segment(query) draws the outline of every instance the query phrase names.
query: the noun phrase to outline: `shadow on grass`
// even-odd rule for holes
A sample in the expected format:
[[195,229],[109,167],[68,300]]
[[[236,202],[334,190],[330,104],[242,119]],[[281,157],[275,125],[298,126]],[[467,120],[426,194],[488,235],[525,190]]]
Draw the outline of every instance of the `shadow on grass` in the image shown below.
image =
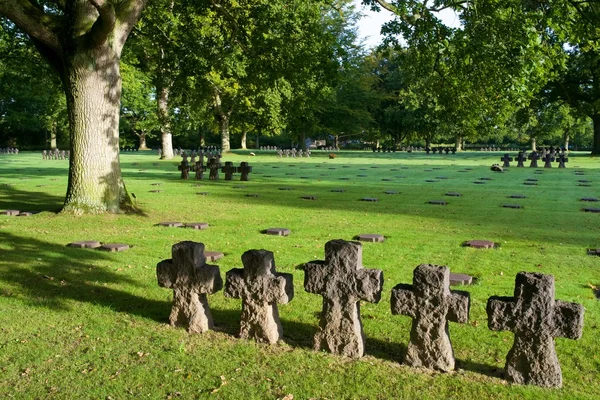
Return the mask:
[[0,185],[0,209],[17,209],[21,211],[40,211],[59,212],[64,202],[64,197],[55,196],[40,192],[34,191],[28,191],[17,189],[9,185]]

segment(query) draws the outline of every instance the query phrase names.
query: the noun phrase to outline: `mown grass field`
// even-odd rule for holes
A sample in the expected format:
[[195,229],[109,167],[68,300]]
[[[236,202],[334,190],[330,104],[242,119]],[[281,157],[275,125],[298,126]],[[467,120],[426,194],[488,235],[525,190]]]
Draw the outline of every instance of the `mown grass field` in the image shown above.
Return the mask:
[[[68,161],[43,161],[40,154],[0,155],[0,210],[42,211],[31,217],[0,217],[0,398],[116,399],[139,398],[291,399],[387,399],[494,398],[597,399],[600,392],[600,304],[592,288],[600,285],[600,258],[586,255],[587,248],[600,248],[600,215],[581,211],[583,207],[600,206],[581,202],[579,198],[600,196],[600,162],[583,154],[571,154],[567,169],[553,168],[534,175],[534,169],[512,167],[504,174],[491,172],[489,166],[499,162],[502,153],[474,153],[442,155],[340,152],[334,161],[315,151],[310,159],[278,159],[274,153],[259,153],[255,158],[241,152],[223,157],[223,161],[249,161],[254,168],[249,182],[179,180],[178,160],[160,161],[155,153],[125,153],[120,156],[124,178],[142,213],[138,215],[77,216],[57,214],[66,192]],[[217,330],[197,336],[167,325],[172,292],[156,285],[156,262],[169,258],[172,244],[184,240],[203,242],[207,249],[226,253],[217,263],[224,278],[226,270],[242,266],[240,255],[252,248],[273,250],[278,271],[294,274],[295,297],[291,303],[278,306],[286,339],[273,347],[236,338],[242,301],[225,298],[221,292],[209,297]],[[489,331],[485,307],[489,295],[513,295],[515,274],[521,270],[555,275],[556,299],[581,303],[586,307],[584,334],[581,340],[556,339],[556,348],[563,372],[564,388],[553,390],[507,384],[502,371],[514,334]],[[350,240],[359,233],[385,234],[386,242],[363,244],[364,267],[383,269],[385,281],[380,304],[361,303],[367,355],[357,360],[312,351],[312,337],[318,324],[322,297],[304,292],[302,264],[323,257],[325,242],[338,238]],[[448,265],[452,271],[472,274],[478,281],[465,289],[472,293],[469,324],[449,324],[458,369],[451,373],[433,373],[401,365],[402,355],[409,340],[411,318],[390,315],[390,292],[397,283],[411,283],[413,268],[422,263]],[[131,244],[129,251],[115,253],[69,248],[65,244],[83,239]],[[160,221],[208,222],[211,228],[201,231],[155,226]],[[495,250],[478,250],[462,247],[461,242],[473,239],[493,240],[501,245]],[[293,232],[289,237],[266,236],[259,232],[270,227],[287,227]],[[523,185],[527,178],[538,178],[537,186]],[[524,209],[505,209],[502,204],[521,204]],[[431,200],[446,200],[447,206],[426,204]],[[461,192],[463,197],[444,197],[447,191]],[[360,202],[361,197],[377,197],[379,202]],[[512,194],[525,194],[526,199],[508,199]],[[590,187],[578,186],[583,179],[592,181]],[[302,200],[303,195],[316,195],[318,200]],[[474,184],[481,178],[492,178],[484,184]],[[347,189],[342,193],[330,192],[337,187]]]

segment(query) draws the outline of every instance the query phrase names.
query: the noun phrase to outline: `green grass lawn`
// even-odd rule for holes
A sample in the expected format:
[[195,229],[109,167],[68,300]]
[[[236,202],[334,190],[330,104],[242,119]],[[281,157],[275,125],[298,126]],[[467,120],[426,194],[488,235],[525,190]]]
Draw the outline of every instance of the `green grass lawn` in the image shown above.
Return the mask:
[[[513,167],[503,174],[490,171],[489,165],[499,162],[502,153],[426,154],[341,152],[331,161],[325,152],[313,152],[311,159],[278,159],[274,152],[249,156],[247,152],[224,156],[223,161],[249,161],[254,168],[249,182],[180,180],[176,161],[159,161],[156,153],[124,153],[120,161],[128,190],[135,194],[141,215],[74,216],[57,214],[65,197],[68,161],[43,161],[40,154],[0,155],[0,210],[42,211],[32,217],[0,217],[0,398],[88,398],[92,399],[163,398],[291,399],[334,399],[547,398],[597,398],[600,391],[600,304],[592,287],[600,285],[600,258],[586,255],[586,249],[600,247],[600,215],[581,211],[583,207],[600,207],[579,198],[600,196],[600,160],[580,154],[571,154],[566,169],[543,169],[543,174],[534,174],[535,169]],[[279,308],[286,340],[272,346],[236,339],[242,300],[226,299],[221,292],[209,297],[216,330],[197,336],[167,325],[172,291],[157,286],[155,268],[159,261],[170,258],[172,244],[185,240],[197,241],[226,255],[218,262],[223,278],[229,269],[242,267],[240,256],[249,248],[274,251],[277,270],[294,274],[295,299]],[[487,328],[486,301],[492,295],[513,296],[515,274],[523,270],[554,275],[557,299],[584,304],[586,311],[582,340],[555,339],[563,374],[563,389],[553,390],[507,384],[502,370],[514,336],[509,332],[492,332]],[[383,269],[385,281],[380,304],[361,303],[366,343],[366,356],[357,360],[312,351],[312,337],[318,325],[322,297],[304,292],[302,264],[324,257],[324,244],[331,239],[351,239],[360,232],[385,234],[386,242],[363,244],[363,267]],[[411,319],[390,314],[390,292],[397,283],[411,283],[413,268],[422,263],[446,265],[454,272],[472,274],[478,281],[465,289],[471,293],[470,323],[449,325],[458,369],[451,373],[437,373],[405,367],[400,361],[409,339]],[[128,243],[132,248],[120,254],[70,248],[65,244],[81,240]],[[203,231],[155,226],[160,221],[208,222],[211,226]],[[461,247],[461,242],[474,239],[492,240],[501,246],[495,250],[479,250]],[[285,227],[293,231],[289,237],[267,236],[259,232],[270,227]],[[537,186],[523,185],[527,178],[538,178]],[[426,204],[431,200],[446,200],[446,206]],[[577,186],[580,179],[591,180],[591,187]],[[521,204],[523,209],[502,208],[503,204]],[[379,202],[361,202],[362,197],[377,197]],[[448,191],[460,192],[463,197],[446,197]],[[302,195],[317,195],[317,200],[302,200]],[[527,195],[525,199],[508,199],[513,194]],[[484,184],[474,184],[482,178],[492,178]],[[342,193],[330,191],[337,188],[347,189]]]

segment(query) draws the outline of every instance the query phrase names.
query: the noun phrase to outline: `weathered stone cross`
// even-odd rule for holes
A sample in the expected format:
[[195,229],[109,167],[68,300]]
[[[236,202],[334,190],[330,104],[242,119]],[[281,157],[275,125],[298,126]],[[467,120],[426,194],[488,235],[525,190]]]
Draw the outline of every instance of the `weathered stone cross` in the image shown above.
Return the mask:
[[540,155],[535,151],[533,151],[530,155],[529,157],[531,161],[530,166],[532,168],[536,168],[538,167],[538,163],[536,162],[540,159]]
[[314,338],[314,346],[315,350],[325,349],[331,353],[353,357],[361,357],[364,353],[364,334],[360,317],[360,306],[359,301],[363,300],[376,303],[380,301],[383,282],[383,271],[375,269],[363,269],[362,264],[362,244],[355,242],[350,242],[339,239],[330,241],[325,244],[325,261],[318,260],[310,262],[304,265],[305,274],[304,287],[307,292],[323,295],[323,305],[319,328]]
[[249,250],[242,255],[243,269],[232,269],[227,272],[224,295],[229,297],[242,299],[242,311],[240,327],[240,337],[246,339],[253,338],[260,342],[275,343],[282,338],[283,332],[278,313],[277,303],[285,304],[293,299],[293,275],[286,273],[276,273],[273,253],[266,250]]
[[207,166],[209,170],[209,179],[212,180],[218,180],[219,178],[219,173],[220,163],[217,157],[213,157],[208,161]]
[[233,174],[237,172],[238,168],[233,166],[233,164],[231,161],[227,161],[226,163],[225,161],[225,166],[222,167],[221,170],[225,175],[224,181],[225,180],[232,180],[233,178]]
[[249,181],[249,175],[252,171],[252,167],[248,165],[248,162],[241,162],[240,167],[238,167],[238,172],[242,172],[241,173],[240,181]]
[[201,180],[203,179],[203,175],[206,170],[206,168],[203,164],[203,156],[200,152],[200,156],[193,169],[195,172],[195,179],[197,180]]
[[551,162],[555,161],[554,155],[552,153],[548,153],[542,160],[545,162],[544,167],[545,168],[552,168],[552,166]]
[[554,300],[555,292],[553,275],[521,272],[516,275],[514,297],[490,297],[487,304],[488,326],[490,330],[509,330],[514,332],[514,343],[507,356],[505,370],[507,380],[516,383],[558,388],[562,386],[562,375],[554,344],[554,337],[563,337],[577,340],[582,336],[584,311],[582,304]]
[[213,323],[207,299],[207,294],[212,294],[222,289],[223,284],[218,266],[207,265],[204,253],[204,244],[188,241],[183,241],[172,246],[172,259],[160,261],[157,265],[157,276],[159,286],[173,289],[174,293],[172,309],[169,319],[171,326],[182,326],[192,333],[201,333],[213,328]]
[[454,370],[455,361],[452,347],[448,332],[448,320],[453,322],[464,323],[468,321],[470,302],[469,292],[460,291],[449,291],[449,284],[450,269],[444,266],[421,264],[413,271],[413,285],[399,284],[392,291],[391,304],[392,314],[406,315],[413,318],[410,339],[405,359],[405,363],[411,366],[446,371]]
[[499,160],[504,162],[503,167],[510,167],[510,162],[514,160],[513,159],[508,153],[505,153],[503,157]]
[[518,153],[517,160],[518,164],[517,165],[518,168],[523,168],[524,166],[524,162],[526,158],[525,153],[526,152],[521,151]]
[[558,168],[566,168],[565,163],[568,162],[568,159],[565,153],[563,152],[558,155],[558,160],[559,164]]
[[185,153],[182,155],[183,159],[181,163],[178,167],[179,168],[177,169],[181,171],[181,179],[189,179],[189,172],[190,170],[189,163],[187,159],[187,155]]

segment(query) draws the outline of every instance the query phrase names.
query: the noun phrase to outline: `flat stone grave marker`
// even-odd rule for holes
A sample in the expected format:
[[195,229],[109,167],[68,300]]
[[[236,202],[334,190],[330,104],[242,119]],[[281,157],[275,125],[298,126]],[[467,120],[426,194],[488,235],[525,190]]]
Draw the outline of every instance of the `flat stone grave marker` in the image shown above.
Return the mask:
[[242,189],[246,187],[242,185],[241,185],[236,185],[231,187],[234,189]]
[[488,177],[483,177],[478,179],[481,181],[491,181],[492,179]]
[[330,167],[327,169],[332,170],[336,170],[336,168],[334,167]]
[[591,180],[583,179],[582,180],[578,180],[579,183],[589,183],[593,182]]
[[514,341],[506,359],[505,372],[508,382],[520,384],[529,384],[551,388],[560,388],[562,384],[562,373],[555,349],[554,338],[561,337],[578,340],[582,335],[584,320],[584,307],[580,304],[554,300],[555,293],[554,276],[535,273],[520,272],[516,275],[514,297],[491,296],[488,300],[486,309],[488,317],[488,329],[495,331],[514,331]]
[[474,169],[472,168],[464,168],[464,170],[471,171]]
[[210,262],[214,262],[224,257],[224,255],[222,252],[214,251],[205,251],[204,254],[206,258],[206,260]]
[[290,229],[284,228],[270,228],[265,231],[266,234],[271,235],[283,236],[287,236],[291,233]]
[[444,176],[437,176],[436,179],[443,180],[445,180],[449,178],[445,176]]
[[360,174],[358,175],[356,176],[358,177],[368,177],[368,175]]
[[391,296],[391,309],[393,315],[407,315],[413,319],[409,342],[404,362],[411,366],[446,371],[454,370],[455,361],[448,331],[448,321],[460,323],[466,323],[469,317],[470,297],[468,292],[458,291],[450,291],[449,286],[450,271],[448,267],[435,265],[421,264],[413,271],[413,284],[398,284],[393,288]]
[[3,210],[5,211],[0,211],[0,215],[15,216],[16,216],[21,212],[18,210]]
[[368,170],[366,169],[368,168],[359,168],[359,170],[364,171]]
[[533,182],[527,181],[523,183],[524,185],[531,186],[537,186],[537,182]]
[[310,179],[310,177],[306,176],[301,176],[300,179]]
[[522,199],[526,198],[526,196],[521,194],[516,194],[508,196],[509,198]]
[[209,192],[199,192],[195,194],[199,195],[206,196],[210,194]]
[[399,171],[398,170],[397,168],[393,168],[389,170],[393,172],[395,171]]
[[152,183],[151,186],[160,186],[163,184],[161,183]]
[[41,187],[39,188],[43,187],[47,187],[49,185],[45,185],[41,184],[42,185],[36,185],[36,187]]
[[579,200],[586,202],[596,202],[600,201],[598,198],[593,197],[590,197],[586,198],[582,198]]
[[349,180],[349,178],[345,177],[342,177],[337,179],[341,180]]
[[430,179],[426,179],[425,182],[432,183],[439,182],[438,180]]
[[543,174],[543,171],[535,171],[534,174]]
[[390,195],[399,194],[399,192],[398,191],[388,190],[389,191],[385,191],[384,193]]
[[589,187],[593,186],[591,184],[583,183],[579,183],[578,186],[583,187]]
[[161,222],[156,225],[167,227],[182,227],[184,224],[180,222],[175,222],[168,221],[164,222]]
[[436,170],[440,170],[443,168],[439,167],[434,167],[431,169]]
[[101,243],[98,241],[76,241],[78,242],[73,242],[68,244],[67,246],[77,248],[89,248],[93,249],[97,248],[101,246]]
[[255,198],[259,197],[259,195],[255,193],[249,193],[244,196],[248,197],[252,197]]
[[469,275],[465,274],[457,273],[450,273],[449,277],[450,283],[449,281],[450,286],[461,286],[468,285],[472,284],[473,277]]
[[290,187],[289,187],[279,187],[278,190],[285,191],[290,191],[294,189]]
[[195,222],[191,223],[185,223],[185,228],[189,228],[197,230],[203,230],[208,228],[209,226],[209,224],[204,222]]
[[376,198],[364,197],[366,198],[361,198],[361,201],[370,202],[378,202],[378,199]]
[[449,204],[445,201],[437,200],[432,200],[427,202],[428,204],[437,205],[446,205]]
[[233,268],[226,273],[225,297],[242,298],[242,310],[239,337],[245,339],[252,338],[259,342],[275,343],[284,337],[277,307],[278,303],[286,304],[293,299],[293,277],[290,273],[276,273],[273,253],[266,250],[249,250],[242,255],[243,269]]
[[583,211],[587,212],[596,213],[600,213],[600,208],[584,208]]
[[596,256],[600,256],[600,248],[596,249],[588,249],[587,252],[588,255]]
[[321,295],[323,299],[321,316],[318,330],[314,337],[314,349],[318,351],[322,349],[332,353],[357,358],[364,354],[365,343],[365,337],[360,316],[360,301],[379,302],[383,285],[383,271],[375,269],[365,269],[362,265],[362,244],[358,242],[350,242],[342,240],[331,240],[325,244],[325,259],[313,261],[305,264],[304,269],[305,274],[304,287],[307,292]]
[[264,175],[265,178],[271,178],[274,176],[270,175]]
[[120,252],[129,249],[129,245],[121,243],[106,243],[99,247],[100,250],[111,252]]
[[300,197],[302,198],[300,199],[311,200],[317,200],[317,196],[313,195],[305,195]]
[[331,189],[331,192],[341,193],[345,192],[345,189]]
[[160,193],[163,191],[161,190],[151,190],[148,192],[153,193]]
[[528,178],[526,179],[525,180],[525,181],[532,182],[538,182],[538,179],[536,178]]
[[31,216],[38,213],[37,211],[29,211],[25,212],[21,212],[16,216],[21,217],[26,217]]
[[430,169],[427,169],[422,171],[426,172],[431,172],[434,170]]
[[464,173],[467,172],[471,172],[467,170],[460,170],[458,172]]
[[461,197],[462,195],[461,193],[455,192],[449,192],[445,193],[445,196],[454,197]]
[[482,185],[487,183],[484,181],[475,181],[472,183],[477,184],[479,184]]
[[385,238],[384,235],[378,234],[359,234],[354,238],[360,241],[369,242],[384,242]]
[[371,166],[371,168],[375,169],[379,168],[379,166]]
[[464,246],[479,249],[488,249],[493,248],[496,246],[495,242],[490,241],[486,240],[472,240],[464,243]]
[[289,172],[285,174],[288,176],[294,176],[295,174],[296,173]]
[[172,246],[172,259],[164,260],[157,264],[156,272],[159,286],[173,289],[173,301],[169,321],[172,326],[183,326],[191,333],[202,333],[213,328],[213,322],[208,302],[207,295],[215,293],[223,288],[223,283],[220,274],[219,267],[206,264],[206,258],[204,250],[204,244],[188,241],[183,241]]
[[392,181],[392,179],[388,178],[382,178],[382,181]]
[[518,209],[522,209],[523,207],[523,206],[516,204],[503,204],[502,207],[505,208]]

